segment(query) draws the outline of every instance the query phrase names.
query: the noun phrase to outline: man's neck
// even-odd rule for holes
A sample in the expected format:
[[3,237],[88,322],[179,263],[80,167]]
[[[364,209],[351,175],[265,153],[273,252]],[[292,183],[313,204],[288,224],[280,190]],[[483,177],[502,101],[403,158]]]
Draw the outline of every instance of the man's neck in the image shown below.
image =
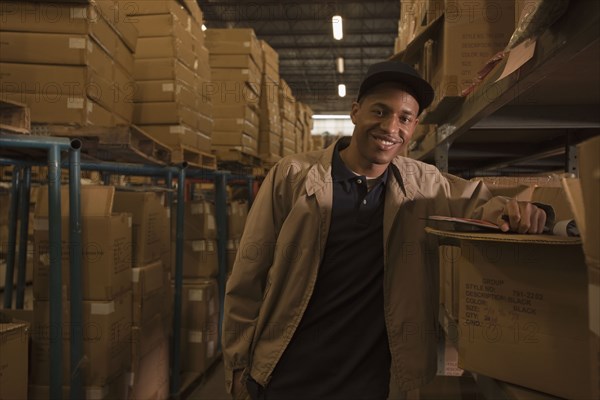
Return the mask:
[[369,163],[366,165],[362,165],[359,162],[355,161],[352,153],[350,147],[347,147],[339,152],[341,158],[345,166],[353,172],[360,175],[364,176],[368,178],[376,178],[380,176],[384,173],[388,166],[388,164],[377,164]]

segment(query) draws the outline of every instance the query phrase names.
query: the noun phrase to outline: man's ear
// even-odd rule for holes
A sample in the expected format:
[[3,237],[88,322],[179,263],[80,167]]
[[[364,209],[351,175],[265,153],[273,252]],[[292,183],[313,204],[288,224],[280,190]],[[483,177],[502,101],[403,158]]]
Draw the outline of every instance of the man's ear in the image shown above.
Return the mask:
[[356,115],[360,107],[360,103],[356,102],[353,102],[351,112],[350,114],[351,120],[353,124],[356,124]]

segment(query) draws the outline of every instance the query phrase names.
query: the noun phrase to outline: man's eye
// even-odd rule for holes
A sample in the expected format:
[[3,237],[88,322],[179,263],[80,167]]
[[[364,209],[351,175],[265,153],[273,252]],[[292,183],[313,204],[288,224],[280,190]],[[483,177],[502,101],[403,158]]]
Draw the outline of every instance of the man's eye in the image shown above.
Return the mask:
[[382,110],[376,109],[374,110],[373,111],[374,115],[375,115],[379,117],[383,116],[384,114]]

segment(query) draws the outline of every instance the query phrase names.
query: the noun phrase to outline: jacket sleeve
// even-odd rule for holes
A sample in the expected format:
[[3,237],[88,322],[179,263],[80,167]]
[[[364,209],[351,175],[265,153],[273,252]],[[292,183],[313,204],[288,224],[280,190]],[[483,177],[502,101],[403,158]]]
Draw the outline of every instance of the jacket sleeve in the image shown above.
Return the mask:
[[250,210],[231,274],[226,283],[222,332],[222,345],[227,392],[231,393],[233,370],[245,370],[248,366],[252,341],[254,336],[255,324],[262,302],[268,273],[273,259],[277,234],[281,225],[282,215],[281,192],[277,187],[277,181],[282,185],[282,180],[276,178],[278,168],[277,164],[270,171],[265,178]]
[[442,185],[444,188],[444,194],[447,200],[449,215],[457,217],[464,217],[485,220],[495,224],[509,198],[501,196],[493,196],[483,181],[468,181],[462,178],[448,174],[442,174]]

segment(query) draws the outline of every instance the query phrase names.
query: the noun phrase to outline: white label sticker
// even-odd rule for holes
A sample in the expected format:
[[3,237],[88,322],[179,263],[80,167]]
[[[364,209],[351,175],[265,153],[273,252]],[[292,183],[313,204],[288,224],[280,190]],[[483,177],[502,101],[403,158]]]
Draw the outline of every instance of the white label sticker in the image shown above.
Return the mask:
[[112,302],[106,303],[92,303],[91,306],[91,314],[94,315],[108,315],[114,312],[115,310],[115,305],[113,300]]
[[169,133],[172,134],[183,134],[185,133],[185,129],[183,126],[179,126],[170,126],[169,129]]
[[250,42],[246,41],[247,42],[243,42],[243,46],[246,47],[250,47]]
[[94,107],[92,102],[87,102],[87,112],[89,113],[93,112],[93,107]]
[[247,69],[242,69],[241,72],[241,74],[245,75],[249,75],[249,70]]
[[132,268],[132,281],[135,283],[139,282],[140,268]]
[[208,215],[207,221],[208,229],[209,230],[214,230],[216,227],[215,219],[213,215]]
[[166,212],[167,214],[167,219],[170,219],[171,217],[171,212],[170,208],[167,208]]
[[204,299],[204,294],[203,289],[190,289],[188,295],[188,300],[191,301],[203,301]]
[[175,88],[173,83],[163,83],[162,86],[162,91],[165,92],[174,92],[174,90]]
[[87,7],[71,7],[70,11],[70,15],[71,19],[86,19],[87,17]]
[[214,242],[212,241],[207,241],[207,250],[209,253],[213,253],[215,251],[214,246]]
[[77,38],[71,37],[73,38],[69,38],[69,48],[72,49],[84,49],[86,48],[86,44],[87,42],[85,38]]
[[191,343],[202,343],[203,341],[203,332],[201,331],[189,331],[188,336],[188,341]]
[[67,101],[67,108],[70,109],[83,109],[84,107],[84,99],[82,98],[68,98]]
[[236,124],[239,125],[243,125],[245,121],[244,119],[238,119],[240,118],[236,119]]
[[194,252],[202,252],[206,251],[206,244],[204,240],[198,240],[192,242],[192,248]]

